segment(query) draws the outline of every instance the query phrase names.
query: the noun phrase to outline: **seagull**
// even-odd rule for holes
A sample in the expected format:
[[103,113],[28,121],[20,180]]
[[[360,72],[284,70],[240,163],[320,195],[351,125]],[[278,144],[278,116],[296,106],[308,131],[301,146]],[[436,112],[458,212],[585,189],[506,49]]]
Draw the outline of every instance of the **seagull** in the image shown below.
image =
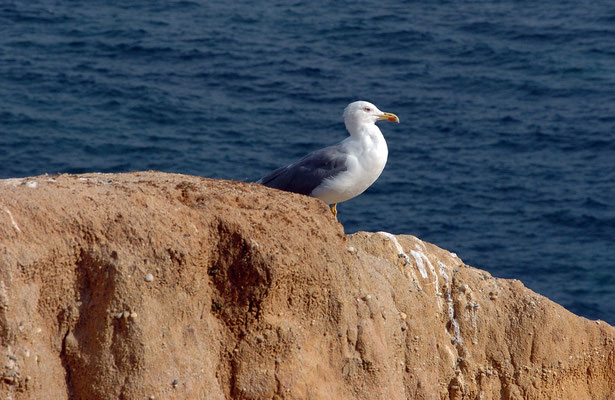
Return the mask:
[[346,107],[343,115],[346,128],[350,136],[335,145],[314,151],[293,164],[276,169],[256,182],[269,187],[315,197],[332,206],[331,211],[337,219],[337,204],[360,195],[378,179],[386,164],[388,155],[388,148],[382,133],[375,123],[380,120],[385,120],[399,123],[399,118],[394,114],[380,111],[375,105],[365,101],[355,101]]

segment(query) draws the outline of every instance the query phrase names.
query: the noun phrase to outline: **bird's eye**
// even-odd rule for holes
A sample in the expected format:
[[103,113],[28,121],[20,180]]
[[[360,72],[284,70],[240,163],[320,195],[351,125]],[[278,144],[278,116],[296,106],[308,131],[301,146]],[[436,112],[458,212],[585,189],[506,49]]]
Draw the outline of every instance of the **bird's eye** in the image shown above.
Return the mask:
[[365,106],[364,111],[369,112],[371,111],[371,108],[370,107],[366,107]]

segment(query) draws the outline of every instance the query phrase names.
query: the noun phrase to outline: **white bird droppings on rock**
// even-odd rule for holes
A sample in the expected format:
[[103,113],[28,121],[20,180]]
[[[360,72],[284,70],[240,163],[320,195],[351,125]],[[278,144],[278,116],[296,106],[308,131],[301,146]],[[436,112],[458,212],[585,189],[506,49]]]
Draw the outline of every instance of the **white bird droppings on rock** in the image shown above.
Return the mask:
[[2,182],[4,185],[11,186],[15,187],[23,183],[24,178],[10,178],[6,179],[3,179]]
[[5,208],[4,211],[8,214],[13,227],[16,231],[21,232],[21,230],[19,226],[17,224],[11,212],[8,208]]

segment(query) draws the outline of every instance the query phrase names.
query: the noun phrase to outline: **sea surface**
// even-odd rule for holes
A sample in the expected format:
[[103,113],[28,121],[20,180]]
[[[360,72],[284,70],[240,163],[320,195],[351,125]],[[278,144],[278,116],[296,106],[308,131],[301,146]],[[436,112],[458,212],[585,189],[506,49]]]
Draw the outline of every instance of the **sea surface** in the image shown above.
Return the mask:
[[145,1],[104,1],[0,0],[0,178],[62,173],[123,172],[149,169],[252,182],[277,167],[295,161],[308,152],[337,142],[346,136],[341,114],[348,103],[362,98],[400,116],[401,124],[379,123],[389,145],[389,161],[380,179],[361,196],[337,206],[346,232],[362,230],[412,234],[458,254],[465,262],[500,277],[520,279],[527,286],[583,316],[615,323],[615,2],[611,0],[477,1]]

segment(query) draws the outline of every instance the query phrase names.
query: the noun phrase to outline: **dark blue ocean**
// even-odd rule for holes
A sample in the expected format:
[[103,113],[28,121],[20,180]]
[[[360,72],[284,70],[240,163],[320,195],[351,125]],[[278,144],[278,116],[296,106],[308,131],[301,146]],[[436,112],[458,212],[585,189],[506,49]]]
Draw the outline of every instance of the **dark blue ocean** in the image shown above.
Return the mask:
[[615,323],[615,2],[611,0],[477,1],[260,1],[0,1],[0,179],[49,173],[120,172],[150,169],[251,182],[277,167],[294,161],[311,150],[336,143],[346,136],[341,112],[350,101],[363,99],[399,116],[401,124],[379,123],[389,145],[389,161],[381,177],[364,195],[337,206],[346,232],[362,230],[412,234],[457,253],[464,261],[500,277],[520,279],[531,288],[583,316]]

